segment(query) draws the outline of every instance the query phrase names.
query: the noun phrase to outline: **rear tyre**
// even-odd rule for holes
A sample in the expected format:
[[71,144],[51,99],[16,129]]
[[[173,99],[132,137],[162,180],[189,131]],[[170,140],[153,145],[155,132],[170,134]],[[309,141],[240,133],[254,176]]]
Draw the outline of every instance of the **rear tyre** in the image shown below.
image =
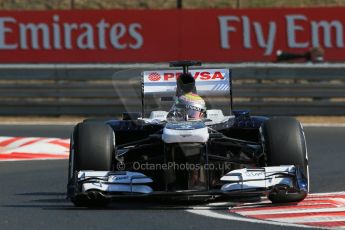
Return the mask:
[[[266,162],[267,166],[294,165],[300,169],[309,182],[308,158],[305,138],[303,130],[300,124],[296,119],[287,117],[282,117],[280,118],[273,118],[268,120],[263,123],[261,130],[266,157]],[[302,201],[306,197],[307,193],[303,192],[297,193],[287,193],[276,191],[269,194],[268,198],[274,203],[297,202]]]
[[[95,122],[84,122],[78,124],[75,128],[71,140],[71,147],[69,165],[69,184],[75,183],[75,179],[76,175],[73,175],[78,171],[84,170],[107,171],[112,171],[113,167],[115,147],[115,135],[111,127],[105,123]],[[103,206],[107,204],[107,200],[101,196],[81,197],[76,197],[72,195],[70,200],[77,206],[85,206],[90,207],[99,206]],[[97,194],[97,191],[93,191],[92,194]],[[74,186],[69,186],[69,188]]]

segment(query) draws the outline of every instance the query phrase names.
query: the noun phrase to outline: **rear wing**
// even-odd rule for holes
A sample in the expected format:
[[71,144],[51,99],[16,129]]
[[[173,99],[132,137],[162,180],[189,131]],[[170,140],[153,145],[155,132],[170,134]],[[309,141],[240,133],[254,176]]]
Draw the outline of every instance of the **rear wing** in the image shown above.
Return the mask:
[[[172,69],[168,70],[160,70],[144,71],[142,74],[142,112],[144,117],[146,112],[148,113],[154,110],[169,110],[173,103],[173,100],[176,94],[176,80],[182,72],[182,70],[175,70]],[[190,69],[189,73],[194,77],[196,89],[198,94],[205,99],[206,103],[212,104],[212,98],[227,98],[228,103],[224,106],[229,107],[222,112],[228,113],[232,111],[232,94],[231,85],[232,87],[231,73],[231,69]]]

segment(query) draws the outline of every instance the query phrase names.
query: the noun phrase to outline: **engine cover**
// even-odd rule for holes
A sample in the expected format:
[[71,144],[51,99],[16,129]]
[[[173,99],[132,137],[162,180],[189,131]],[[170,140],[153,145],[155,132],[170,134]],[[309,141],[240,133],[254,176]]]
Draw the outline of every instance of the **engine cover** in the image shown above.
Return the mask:
[[171,122],[167,123],[163,131],[162,140],[166,143],[205,143],[208,141],[209,137],[208,129],[203,122],[199,121],[187,121],[183,122]]

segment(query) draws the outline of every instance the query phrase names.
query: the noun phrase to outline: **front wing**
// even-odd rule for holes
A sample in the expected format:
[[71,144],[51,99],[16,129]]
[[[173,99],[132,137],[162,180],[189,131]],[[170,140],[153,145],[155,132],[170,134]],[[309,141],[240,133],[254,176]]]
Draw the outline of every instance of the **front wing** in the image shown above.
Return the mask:
[[284,189],[286,193],[308,193],[308,181],[300,170],[291,164],[286,166],[279,166],[250,169],[246,168],[230,171],[220,179],[224,183],[221,189],[213,190],[185,190],[169,192],[165,191],[154,191],[150,185],[154,180],[141,173],[128,171],[118,171],[114,172],[106,171],[81,171],[77,173],[73,183],[69,185],[69,198],[80,198],[91,199],[99,197],[102,198],[107,198],[152,196],[168,196],[172,197],[187,196],[233,196],[235,197],[253,195],[254,196],[267,195],[275,191],[277,187],[281,190]]

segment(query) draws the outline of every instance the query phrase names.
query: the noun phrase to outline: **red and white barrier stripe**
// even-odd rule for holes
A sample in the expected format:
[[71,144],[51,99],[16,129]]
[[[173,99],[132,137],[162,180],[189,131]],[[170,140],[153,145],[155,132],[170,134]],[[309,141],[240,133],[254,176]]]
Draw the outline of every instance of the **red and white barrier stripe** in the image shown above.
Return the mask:
[[237,206],[230,209],[230,213],[236,213],[246,217],[257,219],[285,223],[303,225],[326,228],[345,228],[345,192],[341,193],[310,194],[304,201],[292,204],[273,204],[269,201],[265,200],[260,203],[248,203]]
[[27,137],[0,137],[0,161],[26,160],[47,159],[64,159],[68,158],[69,154],[69,139],[49,138]]

